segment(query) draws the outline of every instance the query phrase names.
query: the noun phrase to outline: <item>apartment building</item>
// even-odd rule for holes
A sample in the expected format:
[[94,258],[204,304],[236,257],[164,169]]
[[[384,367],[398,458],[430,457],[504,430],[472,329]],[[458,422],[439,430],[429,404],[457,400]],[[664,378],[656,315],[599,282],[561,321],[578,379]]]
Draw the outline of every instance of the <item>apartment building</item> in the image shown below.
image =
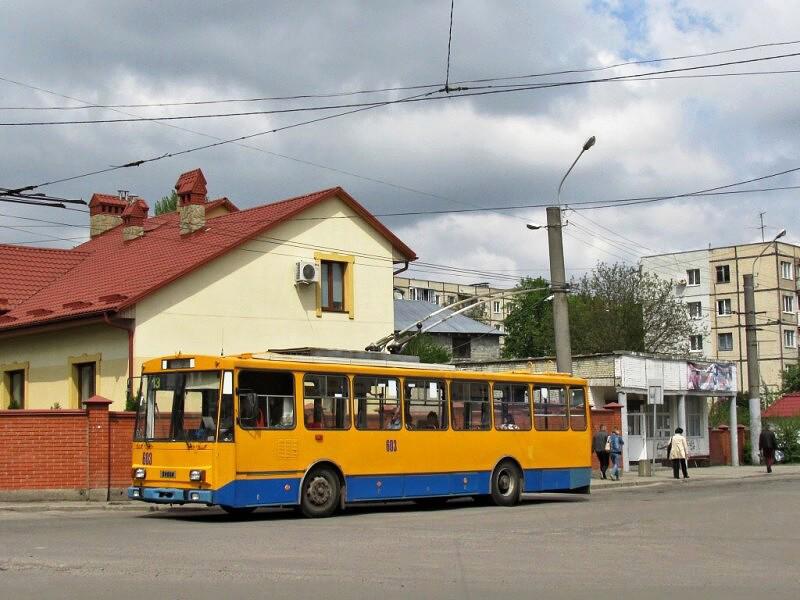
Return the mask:
[[[479,297],[502,293],[505,289],[492,287],[486,282],[467,284],[450,282],[426,280],[394,276],[394,299],[399,300],[414,300],[428,302],[442,306],[448,306],[456,302],[473,297]],[[510,298],[495,298],[479,305],[468,312],[467,316],[480,321],[494,328],[500,332],[504,332],[504,319],[507,314]]]
[[755,298],[760,375],[763,384],[774,390],[780,386],[782,370],[788,365],[798,363],[798,268],[800,264],[800,246],[779,242],[767,242],[722,247],[644,257],[641,261],[642,270],[674,281],[676,296],[685,302],[691,317],[697,320],[698,331],[690,340],[690,352],[698,356],[733,362],[737,365],[738,389],[746,390],[748,386],[746,362],[746,340],[743,280],[745,274],[754,274]]

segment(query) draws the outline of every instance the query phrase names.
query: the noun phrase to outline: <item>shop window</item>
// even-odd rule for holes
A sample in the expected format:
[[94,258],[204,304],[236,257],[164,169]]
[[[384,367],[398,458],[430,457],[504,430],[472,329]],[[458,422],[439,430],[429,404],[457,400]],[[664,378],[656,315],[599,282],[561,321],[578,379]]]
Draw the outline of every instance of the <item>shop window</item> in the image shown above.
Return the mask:
[[457,430],[491,430],[491,409],[489,399],[489,384],[484,382],[472,382],[456,381],[451,383],[451,407],[452,429]]
[[555,430],[566,430],[568,426],[567,421],[567,407],[564,386],[535,386],[534,391],[534,418],[535,428],[538,430],[550,431]]
[[493,387],[494,421],[496,430],[520,430],[529,431],[531,427],[531,408],[529,400],[529,386],[525,384],[495,383]]
[[307,429],[334,429],[345,430],[350,428],[350,416],[349,412],[350,398],[350,387],[348,377],[342,375],[306,374],[303,381],[304,397],[304,420]]
[[384,430],[401,429],[401,416],[399,394],[399,382],[396,378],[382,377],[356,376],[354,380],[354,394],[357,407],[356,412],[356,428],[363,430]]
[[703,405],[704,399],[699,398],[687,397],[685,401],[687,437],[702,437]]
[[407,429],[422,430],[446,430],[448,426],[448,419],[446,385],[444,381],[415,379],[406,379],[405,384],[405,419]]
[[287,372],[259,371],[240,371],[238,383],[239,413],[239,425],[245,429],[289,429],[295,426],[294,410],[294,378],[292,374]]

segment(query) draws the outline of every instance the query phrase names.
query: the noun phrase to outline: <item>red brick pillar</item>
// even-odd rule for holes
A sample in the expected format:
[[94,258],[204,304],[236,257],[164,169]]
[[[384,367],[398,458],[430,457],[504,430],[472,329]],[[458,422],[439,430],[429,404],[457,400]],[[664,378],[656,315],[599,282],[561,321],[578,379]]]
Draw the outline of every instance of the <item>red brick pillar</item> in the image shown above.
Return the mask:
[[112,401],[100,396],[96,395],[83,402],[87,413],[87,495],[90,500],[107,501],[110,487],[110,431],[109,408]]

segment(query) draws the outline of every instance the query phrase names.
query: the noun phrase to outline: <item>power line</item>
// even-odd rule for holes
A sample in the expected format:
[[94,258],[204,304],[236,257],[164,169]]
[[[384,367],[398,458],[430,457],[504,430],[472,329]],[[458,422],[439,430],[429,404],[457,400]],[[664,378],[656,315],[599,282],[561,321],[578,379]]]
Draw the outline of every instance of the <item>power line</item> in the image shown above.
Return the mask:
[[[85,106],[12,106],[0,107],[0,110],[19,111],[53,110],[57,111],[128,108],[151,108],[223,104],[230,103],[248,103],[270,101],[280,101],[342,97],[398,91],[413,91],[441,87],[439,83],[409,85],[339,92],[309,93],[290,95],[191,101],[123,104],[106,104],[92,103],[61,94],[55,94],[49,90],[0,76],[0,81],[6,82],[83,103]],[[685,55],[619,62],[607,66],[566,69],[530,74],[455,81],[453,85],[458,85],[538,78],[548,76],[601,72],[627,66],[670,62],[746,51],[771,47],[778,47],[799,44],[800,40],[795,41],[773,42]]]
[[[21,126],[46,126],[88,124],[99,124],[198,119],[221,118],[292,113],[350,108],[371,108],[393,104],[424,102],[453,98],[468,97],[517,92],[586,84],[638,80],[651,76],[729,66],[789,58],[800,56],[800,52],[791,53],[704,65],[685,67],[595,79],[550,82],[539,84],[492,85],[476,87],[461,87],[436,90],[406,98],[381,101],[266,110],[190,115],[163,116],[157,117],[140,117],[120,119],[95,119],[54,121],[0,122],[0,126],[10,127]],[[436,96],[432,94],[447,92],[447,94]],[[450,91],[459,92],[451,96]],[[759,74],[773,74],[768,72]]]

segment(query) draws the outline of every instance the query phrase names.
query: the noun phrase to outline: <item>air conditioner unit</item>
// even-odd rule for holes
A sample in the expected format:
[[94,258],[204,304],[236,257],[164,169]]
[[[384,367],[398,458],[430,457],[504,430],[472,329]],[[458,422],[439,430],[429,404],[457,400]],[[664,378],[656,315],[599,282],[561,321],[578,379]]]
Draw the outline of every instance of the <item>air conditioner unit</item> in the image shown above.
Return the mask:
[[319,268],[314,261],[298,261],[296,264],[295,279],[295,284],[301,284],[306,285],[317,282],[320,280]]
[[675,282],[677,286],[686,286],[687,284],[687,280],[684,278],[680,278],[675,280]]

